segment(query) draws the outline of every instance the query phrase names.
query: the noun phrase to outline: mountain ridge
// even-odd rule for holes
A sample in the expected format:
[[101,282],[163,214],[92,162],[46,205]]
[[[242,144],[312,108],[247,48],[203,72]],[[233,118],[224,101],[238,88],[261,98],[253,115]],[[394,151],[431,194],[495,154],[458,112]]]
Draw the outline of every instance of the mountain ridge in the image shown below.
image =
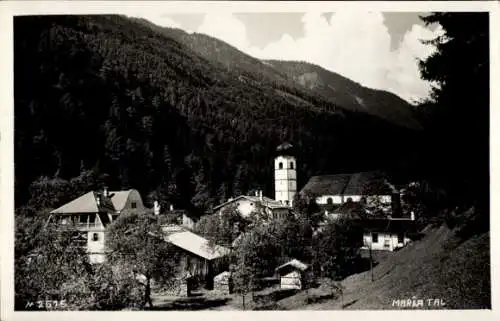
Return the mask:
[[[414,106],[396,94],[388,91],[369,88],[362,85],[337,73],[308,62],[265,59],[258,59],[219,39],[202,33],[188,33],[181,29],[175,28],[161,27],[141,18],[132,18],[179,41],[208,60],[217,62],[227,70],[235,69],[246,75],[251,73],[257,81],[277,82],[290,87],[297,85],[323,97],[343,109],[351,111],[364,113],[381,118],[394,124],[416,130],[423,129],[413,110]],[[298,72],[297,67],[302,70]],[[311,81],[312,76],[315,80]]]

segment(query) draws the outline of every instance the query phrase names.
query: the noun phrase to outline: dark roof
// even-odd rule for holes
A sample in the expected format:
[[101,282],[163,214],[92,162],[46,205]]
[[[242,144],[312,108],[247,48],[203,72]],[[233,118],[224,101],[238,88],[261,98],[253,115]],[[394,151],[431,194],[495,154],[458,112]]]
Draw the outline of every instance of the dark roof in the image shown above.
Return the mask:
[[276,148],[276,151],[281,151],[288,150],[293,148],[293,145],[287,142],[285,142],[281,144]]
[[344,190],[342,194],[349,195],[349,194],[356,195],[362,195],[368,193],[372,195],[383,194],[391,194],[393,190],[387,181],[387,176],[383,173],[375,171],[370,172],[363,172],[355,173],[351,175],[349,181]]
[[363,227],[364,231],[365,230],[376,232],[416,232],[417,226],[415,221],[408,219],[402,219],[380,218],[365,218],[356,220],[356,223]]
[[381,172],[375,171],[363,172],[355,173],[315,176],[311,177],[307,184],[303,188],[300,193],[303,195],[358,195],[370,194],[372,195],[381,194],[385,195],[393,193],[394,189],[387,179],[387,175]]
[[351,174],[338,174],[334,175],[329,175],[315,176],[311,177],[306,185],[302,188],[301,194],[324,195],[341,195],[345,187],[348,183]]
[[295,147],[291,144],[287,142],[285,142],[281,144],[276,148],[276,154],[279,155],[295,156],[296,152]]

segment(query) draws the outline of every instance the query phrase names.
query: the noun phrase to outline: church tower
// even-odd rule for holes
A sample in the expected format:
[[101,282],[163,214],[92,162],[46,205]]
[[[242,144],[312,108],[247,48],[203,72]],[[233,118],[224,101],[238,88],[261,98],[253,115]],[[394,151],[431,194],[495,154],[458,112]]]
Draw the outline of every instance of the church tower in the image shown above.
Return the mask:
[[283,204],[291,206],[297,190],[296,177],[296,169],[297,165],[293,150],[293,146],[288,143],[283,143],[276,148],[276,156],[274,161],[275,175],[275,200],[282,202]]

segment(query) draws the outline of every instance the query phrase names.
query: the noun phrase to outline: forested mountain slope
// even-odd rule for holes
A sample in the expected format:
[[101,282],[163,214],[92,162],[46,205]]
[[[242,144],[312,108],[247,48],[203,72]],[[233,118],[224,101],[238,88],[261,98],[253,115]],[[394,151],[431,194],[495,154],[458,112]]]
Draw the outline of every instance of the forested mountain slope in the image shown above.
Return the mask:
[[329,98],[334,102],[344,107],[354,111],[363,112],[377,116],[399,125],[415,129],[421,128],[414,112],[414,107],[396,95],[385,91],[370,89],[340,75],[317,66],[306,62],[284,61],[268,60],[267,63],[282,72],[286,74],[302,85],[312,90],[316,91]]
[[301,152],[298,162],[299,188],[311,174],[393,166],[410,149],[412,132],[366,114],[349,111],[312,91],[288,83],[280,72],[275,72],[275,81],[268,79],[268,68],[260,78],[249,70],[244,74],[194,50],[176,39],[139,21],[120,16],[46,16],[42,17],[18,17],[14,18],[15,146],[16,206],[21,206],[34,196],[29,184],[40,178],[67,180],[89,171],[103,178],[81,186],[82,192],[104,182],[112,189],[137,188],[146,200],[159,195],[161,201],[170,200],[182,207],[204,209],[230,196],[246,192],[252,188],[262,188],[267,195],[273,196],[273,175],[272,160],[275,147],[283,141],[291,141]]
[[211,62],[215,62],[229,71],[236,71],[241,75],[247,76],[261,83],[280,84],[299,91],[303,94],[307,92],[321,95],[325,99],[331,101],[340,108],[376,116],[397,125],[414,129],[420,129],[421,127],[413,111],[414,107],[396,95],[385,91],[370,89],[340,75],[329,71],[316,65],[304,62],[268,60],[261,61],[246,54],[218,39],[202,34],[185,32],[179,29],[165,28],[159,27],[144,19],[136,20],[164,34],[177,40]]

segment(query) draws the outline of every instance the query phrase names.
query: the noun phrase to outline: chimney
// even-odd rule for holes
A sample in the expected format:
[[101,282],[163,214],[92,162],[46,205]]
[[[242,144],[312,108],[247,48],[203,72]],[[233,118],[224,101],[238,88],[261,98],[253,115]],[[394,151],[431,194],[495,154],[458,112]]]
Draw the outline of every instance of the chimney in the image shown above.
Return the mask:
[[96,199],[97,205],[98,206],[102,205],[101,204],[101,197],[99,194]]
[[259,190],[259,197],[262,202],[263,199],[262,190]]
[[159,201],[154,201],[154,213],[155,215],[159,215],[160,213],[160,206],[158,202]]
[[169,206],[170,211],[173,211],[174,209],[173,204],[170,204],[170,208]]
[[258,197],[259,195],[259,190],[256,190],[255,192],[255,196]]
[[415,219],[415,215],[414,211],[411,211],[411,220],[414,221]]
[[107,186],[104,186],[103,189],[103,195],[104,197],[108,197],[108,190]]

